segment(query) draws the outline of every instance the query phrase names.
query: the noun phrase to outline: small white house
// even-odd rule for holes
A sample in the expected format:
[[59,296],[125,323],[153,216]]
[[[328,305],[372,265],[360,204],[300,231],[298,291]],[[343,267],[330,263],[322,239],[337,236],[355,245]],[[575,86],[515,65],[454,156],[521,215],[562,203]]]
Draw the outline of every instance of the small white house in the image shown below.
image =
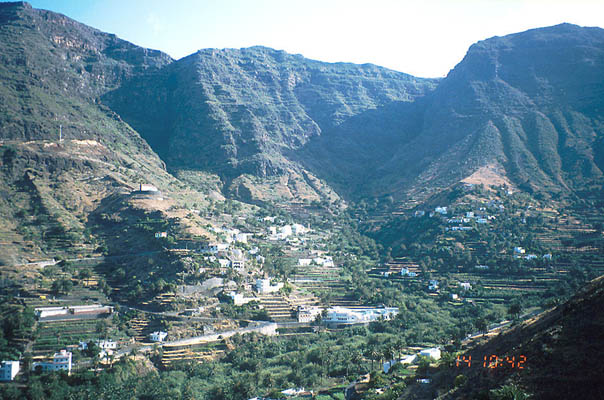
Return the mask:
[[441,357],[441,350],[438,348],[431,348],[427,349],[421,350],[419,354],[422,356],[429,357],[433,359],[434,360],[439,360]]
[[307,232],[307,228],[300,224],[296,224],[298,223],[294,224],[291,227],[294,234],[299,235],[303,234]]
[[259,294],[264,294],[276,292],[280,290],[284,285],[281,281],[275,285],[271,285],[271,279],[257,279],[256,284],[256,289]]
[[97,346],[103,350],[112,350],[117,349],[117,342],[116,342],[112,340],[100,340],[96,342]]
[[150,334],[149,337],[152,342],[163,342],[169,333],[161,331],[157,331]]
[[309,266],[313,260],[308,258],[301,258],[299,259],[298,260],[298,265],[301,266]]
[[310,306],[299,306],[298,311],[297,318],[298,316],[298,322],[308,323],[314,321],[318,315],[322,312],[322,308],[314,306],[308,307]]
[[248,298],[246,298],[242,293],[238,293],[233,291],[234,292],[230,292],[228,296],[232,298],[233,304],[238,306],[246,304],[256,299],[252,297]]
[[156,232],[155,234],[155,238],[167,238],[167,232]]
[[20,368],[19,361],[2,361],[0,364],[0,381],[12,381],[18,373]]
[[471,290],[472,287],[470,283],[468,282],[460,282],[459,285],[462,289],[467,290]]
[[522,247],[514,247],[514,253],[517,254],[523,254],[525,253],[525,249]]
[[436,207],[434,210],[435,213],[438,213],[442,215],[446,215],[447,213],[447,207],[445,206],[441,207]]

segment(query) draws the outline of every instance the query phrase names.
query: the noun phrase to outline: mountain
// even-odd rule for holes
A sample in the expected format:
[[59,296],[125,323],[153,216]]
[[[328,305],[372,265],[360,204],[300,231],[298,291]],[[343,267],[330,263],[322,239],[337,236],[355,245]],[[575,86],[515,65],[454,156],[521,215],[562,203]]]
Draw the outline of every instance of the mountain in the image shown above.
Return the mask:
[[[21,242],[46,243],[44,230],[53,229],[62,237],[69,231],[73,240],[82,240],[90,215],[105,198],[145,181],[177,194],[188,184],[200,199],[211,192],[215,197],[223,194],[250,202],[274,202],[282,204],[339,203],[343,200],[381,197],[394,200],[393,206],[415,204],[459,182],[505,184],[548,197],[575,193],[603,179],[604,159],[603,112],[604,30],[564,24],[486,40],[472,46],[463,60],[443,80],[423,79],[369,64],[325,63],[263,47],[240,49],[204,49],[177,61],[158,51],[144,49],[50,11],[36,10],[26,3],[0,3],[0,81],[0,175],[0,214],[4,223],[3,254],[28,251]],[[26,222],[25,215],[40,215]]]
[[255,198],[252,192],[261,182],[253,178],[285,180],[277,185],[287,200],[317,200],[333,194],[315,178],[319,172],[305,167],[305,160],[318,155],[300,151],[312,140],[336,129],[349,129],[350,121],[363,113],[383,107],[395,110],[396,104],[411,102],[431,91],[437,81],[418,78],[372,65],[332,64],[305,59],[301,56],[262,47],[243,49],[203,50],[170,64],[157,75],[148,75],[133,79],[102,97],[105,102],[141,134],[164,160],[170,170],[205,170],[220,175],[228,188]]
[[[603,177],[604,157],[602,106],[604,59],[604,30],[564,24],[485,40],[472,46],[463,60],[442,81],[422,79],[371,65],[328,64],[262,47],[244,49],[204,50],[165,66],[159,73],[138,76],[103,96],[104,101],[145,138],[173,171],[202,169],[222,176],[227,192],[250,200],[272,191],[279,199],[291,201],[324,198],[329,187],[349,199],[393,195],[399,199],[424,198],[464,179],[476,183],[503,184],[551,194],[568,193]],[[272,189],[264,185],[273,181]]]
[[398,190],[410,194],[430,191],[476,175],[491,175],[530,191],[565,192],[579,189],[588,182],[602,179],[604,168],[604,99],[604,30],[597,28],[582,28],[568,23],[481,41],[471,47],[465,57],[448,75],[430,95],[422,111],[422,122],[412,139],[399,148],[396,154],[377,171],[375,190],[380,191],[386,179]]
[[103,200],[119,192],[127,193],[141,183],[151,183],[169,192],[178,181],[166,172],[164,163],[143,139],[113,111],[99,102],[99,96],[137,75],[152,73],[173,62],[170,57],[158,51],[144,49],[53,12],[34,9],[27,3],[0,3],[0,176],[0,263],[8,264],[58,254],[78,246],[92,247],[99,232],[91,232],[90,215],[101,209]]

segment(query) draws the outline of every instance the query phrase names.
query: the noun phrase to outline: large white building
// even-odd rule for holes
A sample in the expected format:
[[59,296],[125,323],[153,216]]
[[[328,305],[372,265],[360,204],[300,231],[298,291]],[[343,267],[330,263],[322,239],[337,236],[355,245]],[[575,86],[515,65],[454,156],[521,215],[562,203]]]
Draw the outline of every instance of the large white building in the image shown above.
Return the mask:
[[61,371],[59,370],[67,371],[68,375],[71,371],[72,367],[72,353],[64,349],[59,352],[54,354],[52,362],[44,362],[34,363],[32,367],[34,370],[38,367],[45,371]]
[[268,278],[266,279],[257,279],[256,284],[256,289],[259,294],[263,294],[276,292],[280,290],[284,285],[281,281],[275,285],[271,285],[271,280],[272,279]]
[[0,381],[12,381],[18,373],[20,368],[19,361],[2,361],[0,365]]
[[355,309],[340,307],[332,307],[327,310],[327,314],[323,321],[329,325],[340,325],[363,324],[378,320],[382,318],[387,321],[398,314],[398,308],[394,307],[374,308],[363,308]]

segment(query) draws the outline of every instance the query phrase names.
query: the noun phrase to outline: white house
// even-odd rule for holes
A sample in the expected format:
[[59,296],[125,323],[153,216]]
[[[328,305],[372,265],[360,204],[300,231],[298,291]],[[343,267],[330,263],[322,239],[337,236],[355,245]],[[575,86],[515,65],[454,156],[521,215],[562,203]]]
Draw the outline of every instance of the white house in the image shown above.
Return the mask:
[[470,283],[468,282],[460,282],[459,285],[462,289],[466,290],[470,290],[472,287]]
[[0,381],[12,381],[18,373],[20,368],[19,361],[2,361],[0,364]]
[[169,333],[161,331],[157,331],[150,334],[149,337],[152,342],[163,342]]
[[167,238],[167,232],[156,232],[155,234],[155,238]]
[[140,184],[139,187],[139,191],[142,192],[157,192],[159,191],[158,188],[150,184]]
[[112,350],[117,349],[117,342],[116,342],[112,340],[100,340],[96,342],[97,346],[103,350]]
[[[112,349],[110,350],[117,349],[117,342],[116,342],[112,340],[98,340],[94,342],[100,349],[105,350]],[[88,344],[89,342],[84,341],[80,341],[79,344],[79,349],[81,350],[85,350],[88,348]]]
[[517,254],[523,254],[525,253],[525,249],[522,247],[514,247],[514,253]]
[[292,235],[293,233],[292,226],[288,225],[284,225],[286,226],[281,227],[279,231],[281,236],[284,238],[285,238]]
[[313,262],[319,265],[326,267],[333,267],[334,265],[333,258],[330,256],[327,256],[323,257],[316,257],[312,259]]
[[38,367],[45,371],[58,371],[62,370],[67,371],[68,375],[71,371],[72,365],[72,353],[64,349],[59,352],[54,354],[53,357],[53,361],[49,362],[39,362],[33,363],[32,368],[34,370]]
[[439,360],[441,357],[441,353],[440,349],[436,348],[431,348],[427,349],[421,350],[419,354],[422,356],[429,357],[435,360]]
[[229,245],[224,243],[209,243],[207,251],[214,254],[215,254],[221,251],[227,251],[229,247]]
[[238,234],[234,235],[234,239],[236,242],[243,243],[248,243],[248,238],[253,235],[250,233],[236,233]]
[[256,289],[259,294],[264,294],[276,292],[280,290],[284,285],[281,281],[275,285],[271,285],[271,280],[270,278],[268,279],[257,279],[256,284]]
[[305,322],[303,323],[313,322],[320,313],[322,312],[322,308],[314,306],[300,306],[298,309],[298,315],[297,313],[298,321],[299,322]]
[[447,207],[445,206],[443,207],[436,207],[434,210],[435,213],[438,213],[442,215],[446,215],[447,213]]
[[223,258],[219,259],[218,260],[219,263],[221,268],[229,268],[227,267],[231,266],[231,261],[228,259],[221,259]]
[[233,304],[239,306],[239,305],[243,305],[248,303],[256,299],[252,297],[250,298],[246,298],[242,293],[238,293],[233,291],[234,292],[230,292],[228,296],[233,300]]
[[307,232],[307,228],[300,224],[294,223],[291,227],[294,234],[299,235],[303,234]]
[[313,259],[305,258],[301,258],[299,259],[298,260],[298,265],[301,266],[309,266],[311,264],[312,260]]
[[476,265],[475,268],[477,269],[484,270],[488,270],[489,268],[489,266],[485,265]]

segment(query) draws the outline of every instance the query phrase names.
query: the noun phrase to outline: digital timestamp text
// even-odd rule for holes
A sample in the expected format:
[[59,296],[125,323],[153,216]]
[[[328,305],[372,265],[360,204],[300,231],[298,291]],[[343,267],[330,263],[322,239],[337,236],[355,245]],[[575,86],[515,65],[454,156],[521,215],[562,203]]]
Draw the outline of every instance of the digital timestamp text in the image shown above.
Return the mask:
[[525,369],[525,364],[527,359],[525,355],[514,356],[510,356],[484,355],[480,360],[480,358],[473,360],[471,355],[464,355],[462,356],[458,356],[456,360],[456,367],[463,368],[467,368],[478,367],[496,369],[494,368]]

